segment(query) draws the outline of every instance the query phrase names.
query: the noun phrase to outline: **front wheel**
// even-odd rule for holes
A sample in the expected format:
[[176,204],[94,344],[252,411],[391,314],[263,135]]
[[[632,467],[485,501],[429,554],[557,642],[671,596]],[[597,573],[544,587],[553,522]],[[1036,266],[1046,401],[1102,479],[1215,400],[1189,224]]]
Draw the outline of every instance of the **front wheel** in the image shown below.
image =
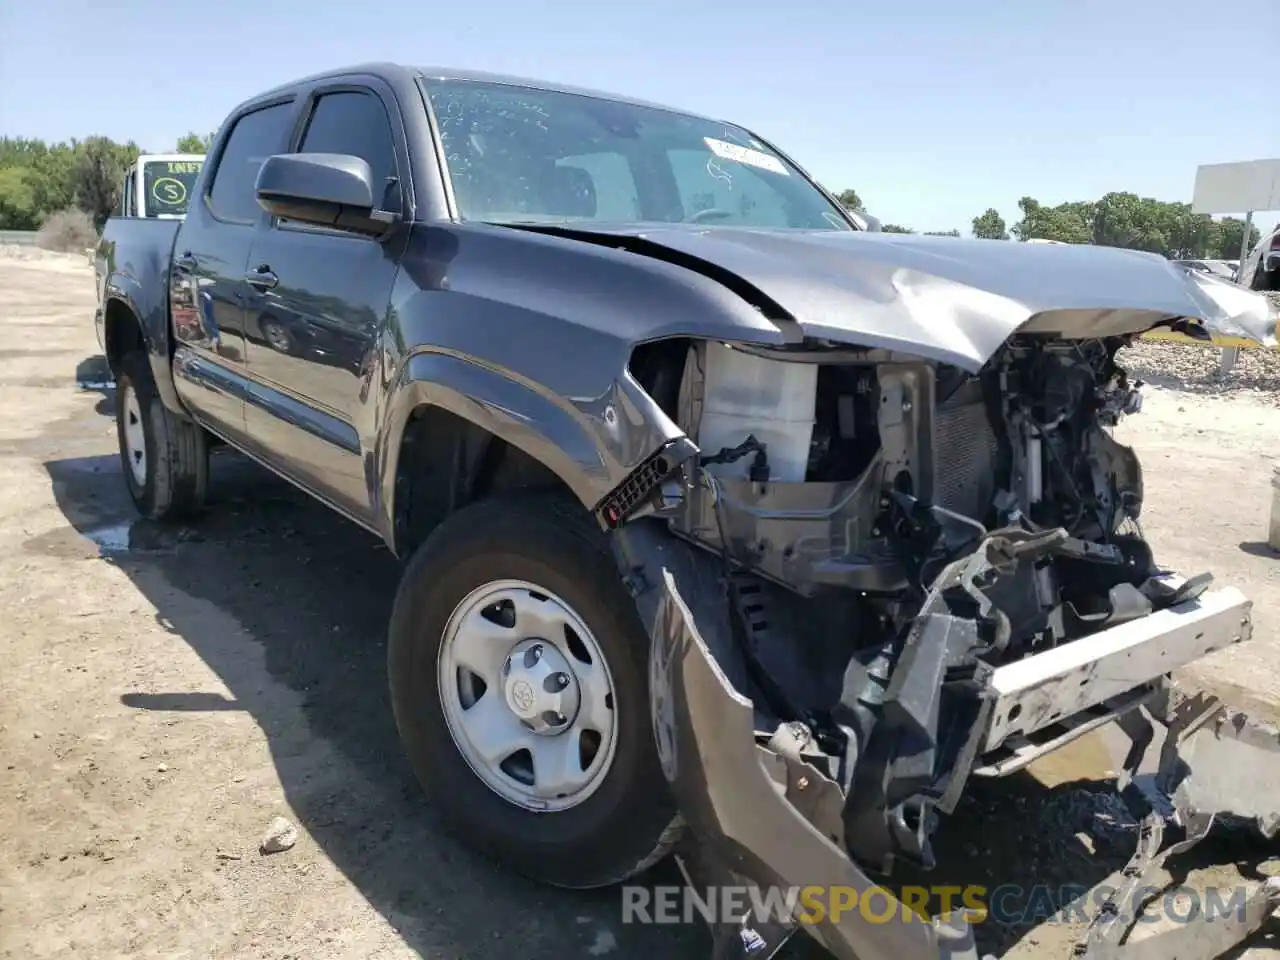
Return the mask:
[[392,704],[401,736],[418,779],[458,834],[482,852],[532,878],[565,888],[588,888],[620,882],[660,860],[678,838],[679,820],[658,760],[650,719],[647,660],[649,641],[635,609],[595,531],[557,501],[484,501],[449,518],[412,558],[398,592],[391,623],[388,654]]
[[202,427],[181,418],[168,409],[158,396],[146,354],[136,350],[121,361],[117,379],[117,431],[120,456],[128,490],[138,510],[147,518],[159,521],[189,517],[203,508],[208,486],[208,438]]

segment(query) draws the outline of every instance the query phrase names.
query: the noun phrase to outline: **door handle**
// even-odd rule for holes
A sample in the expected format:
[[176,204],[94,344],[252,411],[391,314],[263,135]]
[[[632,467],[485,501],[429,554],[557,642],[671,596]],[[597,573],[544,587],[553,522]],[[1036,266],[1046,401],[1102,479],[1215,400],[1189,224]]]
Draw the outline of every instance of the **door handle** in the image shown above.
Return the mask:
[[186,251],[173,261],[173,266],[178,270],[184,272],[191,272],[197,269],[198,265],[198,260],[190,251]]
[[273,289],[279,282],[277,275],[265,263],[255,268],[246,275],[246,281],[255,288],[261,290]]

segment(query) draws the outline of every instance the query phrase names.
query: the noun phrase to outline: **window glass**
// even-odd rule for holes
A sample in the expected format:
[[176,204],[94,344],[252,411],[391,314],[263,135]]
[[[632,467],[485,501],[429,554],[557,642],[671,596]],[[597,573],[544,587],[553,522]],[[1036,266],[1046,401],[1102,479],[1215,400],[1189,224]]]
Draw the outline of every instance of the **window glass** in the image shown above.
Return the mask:
[[[375,200],[380,202],[381,209],[399,212],[401,208],[393,134],[386,110],[380,99],[371,93],[343,91],[322,95],[318,99],[299,147],[299,152],[340,154],[360,157],[370,165],[375,187]],[[378,197],[379,187],[385,192]]]
[[[585,210],[590,208],[585,193],[589,191],[594,200],[594,217],[603,220],[632,221],[640,219],[640,210],[635,181],[625,156],[618,153],[595,153],[562,158],[555,163],[557,168],[571,168],[582,173],[571,175],[577,177],[579,188],[584,194],[581,201]],[[570,175],[562,175],[567,181]]]
[[244,115],[237,120],[219,160],[209,195],[210,205],[215,215],[222,219],[243,222],[256,220],[262,212],[255,195],[256,177],[265,159],[286,149],[292,110],[291,102],[263,108]]
[[708,223],[743,224],[771,227],[787,227],[791,225],[784,198],[747,167],[726,163],[718,157],[701,150],[670,150],[667,155],[686,216]]
[[437,80],[424,83],[442,139],[450,182],[462,218],[500,222],[542,222],[632,220],[656,222],[691,222],[756,227],[843,230],[855,229],[830,200],[792,165],[742,127],[661,109],[599,97],[470,80]]

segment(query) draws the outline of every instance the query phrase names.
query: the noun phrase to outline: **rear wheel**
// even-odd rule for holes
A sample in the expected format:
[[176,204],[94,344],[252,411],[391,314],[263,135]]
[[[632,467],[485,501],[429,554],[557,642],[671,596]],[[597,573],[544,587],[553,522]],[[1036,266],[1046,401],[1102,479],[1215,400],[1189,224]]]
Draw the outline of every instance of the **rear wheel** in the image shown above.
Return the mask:
[[158,397],[146,353],[138,350],[123,357],[117,377],[117,431],[120,455],[126,484],[137,509],[147,518],[160,521],[190,517],[203,507],[208,488],[208,452],[207,435],[203,429],[171,412]]
[[388,657],[393,709],[412,766],[423,787],[456,831],[474,847],[525,875],[560,887],[585,888],[620,882],[658,861],[680,834],[675,808],[659,764],[649,716],[648,636],[595,531],[559,504],[537,500],[482,502],[449,518],[412,558],[399,589],[391,622]]

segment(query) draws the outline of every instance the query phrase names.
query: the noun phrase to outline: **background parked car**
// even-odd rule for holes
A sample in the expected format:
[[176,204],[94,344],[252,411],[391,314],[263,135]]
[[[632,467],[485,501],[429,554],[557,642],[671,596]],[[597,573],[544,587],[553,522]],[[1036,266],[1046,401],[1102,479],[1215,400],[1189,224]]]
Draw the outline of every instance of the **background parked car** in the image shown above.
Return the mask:
[[1239,282],[1253,290],[1267,292],[1280,292],[1280,224],[1268,234],[1264,235],[1242,263],[1238,272]]

